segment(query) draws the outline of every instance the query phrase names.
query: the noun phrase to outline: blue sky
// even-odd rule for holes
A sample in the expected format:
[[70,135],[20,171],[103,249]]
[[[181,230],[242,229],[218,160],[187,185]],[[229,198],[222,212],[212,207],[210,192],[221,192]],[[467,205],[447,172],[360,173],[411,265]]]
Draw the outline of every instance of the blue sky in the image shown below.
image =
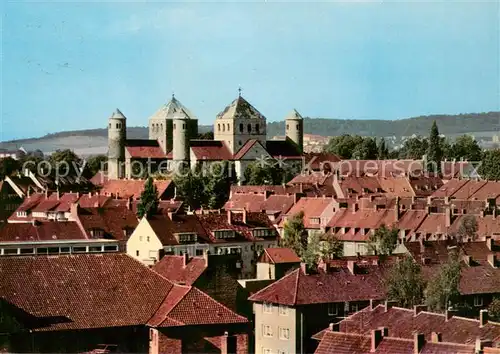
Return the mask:
[[173,2],[169,3],[83,2],[10,2],[2,4],[2,90],[0,140],[37,136],[56,131],[105,127],[109,116],[117,106],[128,117],[128,126],[147,125],[148,117],[170,98],[172,91],[200,120],[200,124],[212,124],[216,114],[235,98],[241,85],[244,96],[271,121],[280,120],[294,107],[304,116],[355,119],[393,119],[430,114],[449,114],[500,110],[499,2],[343,2],[294,3]]

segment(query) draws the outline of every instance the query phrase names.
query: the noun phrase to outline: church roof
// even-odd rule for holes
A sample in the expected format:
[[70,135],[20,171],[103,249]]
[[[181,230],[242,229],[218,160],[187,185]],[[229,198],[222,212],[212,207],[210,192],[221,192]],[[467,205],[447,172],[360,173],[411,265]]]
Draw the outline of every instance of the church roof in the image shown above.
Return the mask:
[[161,106],[149,119],[173,119],[175,115],[181,115],[187,119],[197,119],[195,115],[190,112],[183,104],[174,97],[167,103]]
[[293,109],[285,118],[285,120],[301,120],[303,119],[301,115],[296,111],[298,110]]
[[126,119],[126,118],[122,112],[117,108],[116,109],[113,113],[110,118],[117,119]]
[[247,101],[242,97],[240,96],[237,98],[221,112],[217,115],[216,119],[228,119],[249,118],[253,118],[266,119],[260,112]]

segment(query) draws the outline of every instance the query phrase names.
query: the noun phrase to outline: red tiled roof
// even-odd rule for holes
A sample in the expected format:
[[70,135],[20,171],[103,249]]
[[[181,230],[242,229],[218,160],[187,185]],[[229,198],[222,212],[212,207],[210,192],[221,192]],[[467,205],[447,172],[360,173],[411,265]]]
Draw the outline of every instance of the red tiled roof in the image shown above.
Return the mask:
[[[304,228],[319,228],[320,224],[310,224],[310,218],[320,218],[323,213],[331,208],[333,213],[333,205],[335,204],[335,200],[331,198],[307,198],[302,198],[295,204],[292,207],[287,213],[287,215],[292,216],[297,214],[300,212],[304,212]],[[284,223],[284,219],[280,224],[281,227]]]
[[442,186],[436,191],[431,195],[434,197],[450,197],[461,188],[470,181],[468,180],[451,179]]
[[295,196],[281,195],[270,195],[261,205],[261,209],[267,212],[278,212],[287,213],[294,204],[295,200]]
[[43,318],[45,323],[48,318],[58,319],[34,330],[69,330],[143,325],[148,324],[152,326],[173,326],[238,323],[247,323],[246,319],[236,314],[197,289],[192,287],[175,285],[157,273],[125,254],[112,253],[108,254],[86,254],[62,256],[12,257],[0,257],[0,297],[15,306],[33,316]]
[[225,203],[224,208],[226,210],[240,210],[244,208],[248,211],[253,212],[259,212],[263,210],[261,206],[264,202],[266,200],[266,196],[263,194],[233,194],[229,200]]
[[87,238],[85,234],[81,231],[76,222],[67,221],[69,222],[42,221],[43,222],[27,223],[5,223],[0,229],[0,242],[12,242],[35,241],[75,240]]
[[156,159],[154,158],[161,159],[166,158],[166,154],[165,153],[160,146],[127,146],[126,149],[131,158],[151,158]]
[[172,219],[167,215],[158,214],[150,217],[147,221],[163,245],[176,245],[180,244],[174,235],[177,233],[195,233],[198,238],[197,242],[201,243],[209,241],[209,238],[206,231],[203,227],[197,215],[184,215],[176,214],[172,215]]
[[258,262],[270,263],[274,264],[285,263],[300,263],[301,260],[296,253],[292,249],[288,248],[265,248],[263,253]]
[[372,310],[369,306],[362,310],[348,317],[340,322],[340,329],[342,332],[362,334],[366,335],[373,329],[377,329],[381,327],[387,327],[390,337],[407,338],[413,338],[414,332],[423,333],[429,342],[432,332],[442,333],[442,342],[460,343],[465,344],[473,344],[478,337],[484,340],[488,339],[496,342],[500,340],[500,324],[489,322],[481,328],[478,320],[453,316],[446,322],[446,315],[422,311],[415,315],[414,310],[395,307],[391,307],[386,312],[386,307],[382,305],[378,305]]
[[254,139],[250,139],[242,146],[234,156],[233,159],[235,160],[239,160],[244,157],[244,156],[255,144],[259,144],[265,149],[260,143],[258,140]]
[[[351,333],[336,332],[325,330],[321,340],[314,354],[364,354],[369,353],[392,354],[414,354],[414,340],[393,337],[389,331],[390,337],[382,337],[380,342],[374,350],[371,350],[372,340],[371,335],[363,335]],[[475,345],[466,345],[454,343],[447,343],[426,341],[419,352],[419,354],[475,354]]]
[[197,160],[217,160],[215,161],[224,160],[232,160],[232,155],[226,144],[222,141],[208,140],[190,140],[190,147]]
[[301,173],[295,176],[288,184],[292,185],[303,184],[313,184],[324,185],[329,184],[330,186],[333,182],[333,174],[326,174],[322,172],[313,172],[311,173]]
[[46,197],[45,194],[41,193],[35,193],[37,194],[33,194],[26,198],[24,200],[21,204],[16,210],[16,212],[23,211],[30,211],[35,207]]
[[91,183],[96,186],[101,186],[108,180],[107,175],[106,173],[102,171],[98,171],[90,180]]
[[383,299],[385,296],[385,292],[381,267],[377,266],[364,266],[359,274],[353,274],[347,269],[342,267],[331,271],[325,272],[320,270],[317,274],[305,275],[302,269],[297,269],[251,296],[248,300],[259,302],[266,302],[291,306],[322,303],[330,303],[350,301],[357,301],[373,299]]
[[486,181],[486,183],[472,195],[472,199],[485,201],[488,199],[495,199],[499,197],[500,195],[500,182],[498,181]]
[[206,260],[202,257],[195,257],[188,259],[188,263],[184,265],[185,256],[166,255],[158,262],[153,266],[153,270],[165,277],[167,279],[175,283],[183,285],[193,285],[196,280],[200,277],[207,267]]
[[418,228],[427,216],[427,212],[424,210],[407,210],[401,217],[398,222],[397,227],[401,230],[410,230],[414,231]]
[[138,220],[136,214],[131,210],[125,207],[105,207],[103,208],[78,208],[78,217],[84,229],[90,234],[91,230],[95,229],[104,231],[106,236],[110,236],[116,240],[125,241],[128,239],[126,230],[134,230],[138,224]]
[[109,196],[104,195],[95,193],[96,194],[85,194],[80,197],[77,202],[79,206],[84,208],[103,207],[110,199],[111,201],[111,197]]
[[[139,198],[143,190],[144,190],[145,180],[109,180],[103,184],[100,194],[103,195],[111,195],[122,198],[131,197],[135,199]],[[160,198],[165,192],[172,182],[171,180],[155,180],[154,183],[158,191]]]
[[305,155],[305,163],[309,170],[318,171],[324,168],[329,164],[328,168],[332,168],[332,163],[336,162],[341,161],[340,157],[334,154],[322,152],[318,153],[309,153]]

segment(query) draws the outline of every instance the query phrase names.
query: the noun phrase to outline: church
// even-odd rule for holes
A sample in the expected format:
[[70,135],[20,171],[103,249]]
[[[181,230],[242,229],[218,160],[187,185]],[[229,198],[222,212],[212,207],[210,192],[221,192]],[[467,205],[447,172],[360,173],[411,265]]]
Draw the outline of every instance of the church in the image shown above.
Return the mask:
[[126,139],[126,116],[118,109],[109,117],[108,132],[108,179],[134,178],[137,168],[149,162],[154,171],[170,171],[180,164],[187,165],[193,168],[199,164],[208,164],[218,161],[227,161],[233,164],[239,182],[244,182],[244,173],[249,164],[257,160],[271,161],[294,168],[301,168],[303,161],[303,119],[295,109],[285,117],[285,140],[267,140],[266,131],[266,117],[241,96],[241,90],[238,97],[216,116],[213,128],[214,140],[198,140],[198,118],[173,95],[169,102],[161,106],[149,119],[149,139]]

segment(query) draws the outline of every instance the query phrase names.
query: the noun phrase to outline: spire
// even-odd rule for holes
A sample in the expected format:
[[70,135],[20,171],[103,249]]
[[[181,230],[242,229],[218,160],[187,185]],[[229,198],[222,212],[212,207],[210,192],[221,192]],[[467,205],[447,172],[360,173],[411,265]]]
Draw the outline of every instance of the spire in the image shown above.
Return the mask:
[[294,109],[286,116],[285,120],[301,120],[303,119],[301,115],[298,113],[296,109]]
[[126,119],[126,118],[122,112],[117,108],[116,109],[113,113],[110,118],[117,119]]
[[240,85],[238,88],[238,96],[241,97],[241,94],[242,90]]

